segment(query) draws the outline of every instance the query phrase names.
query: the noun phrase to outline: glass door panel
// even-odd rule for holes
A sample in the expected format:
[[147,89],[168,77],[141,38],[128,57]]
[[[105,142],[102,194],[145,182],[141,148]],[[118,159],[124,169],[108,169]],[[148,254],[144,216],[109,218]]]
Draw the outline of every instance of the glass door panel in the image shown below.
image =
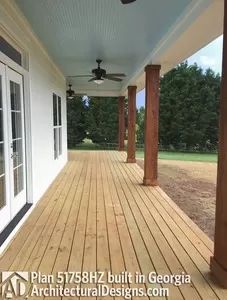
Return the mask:
[[20,86],[19,84],[12,81],[10,81],[11,108],[12,133],[12,147],[13,151],[12,155],[13,163],[14,190],[14,196],[16,196],[22,191],[24,186],[23,183],[24,179],[23,168],[23,149],[22,126],[22,122],[21,99]]
[[6,66],[0,63],[0,233],[7,225],[11,219],[11,214],[10,191],[10,186],[9,182],[10,178],[9,173],[9,156],[7,140],[8,133],[7,124],[7,104],[6,81]]
[[9,126],[10,136],[11,166],[11,194],[13,199],[12,202],[12,209],[11,207],[12,216],[15,216],[20,209],[26,204],[26,180],[25,155],[24,132],[24,120],[23,97],[23,77],[9,68],[8,73],[9,100],[9,112],[10,128]]

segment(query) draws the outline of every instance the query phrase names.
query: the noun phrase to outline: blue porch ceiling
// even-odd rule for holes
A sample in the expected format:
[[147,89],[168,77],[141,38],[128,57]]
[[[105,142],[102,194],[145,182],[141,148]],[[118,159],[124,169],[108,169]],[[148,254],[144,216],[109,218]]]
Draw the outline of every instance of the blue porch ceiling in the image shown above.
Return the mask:
[[[46,48],[52,58],[66,76],[73,75],[90,74],[91,70],[96,67],[96,58],[103,59],[102,67],[106,68],[108,73],[123,72],[127,74],[126,83],[131,77],[173,25],[188,8],[193,0],[140,0],[128,5],[122,5],[119,0],[16,0],[15,1],[30,23],[32,28]],[[104,90],[119,91],[124,84],[107,81],[97,88],[94,83],[88,83],[86,79],[74,79],[72,82],[74,87],[85,91],[91,89],[99,89]]]

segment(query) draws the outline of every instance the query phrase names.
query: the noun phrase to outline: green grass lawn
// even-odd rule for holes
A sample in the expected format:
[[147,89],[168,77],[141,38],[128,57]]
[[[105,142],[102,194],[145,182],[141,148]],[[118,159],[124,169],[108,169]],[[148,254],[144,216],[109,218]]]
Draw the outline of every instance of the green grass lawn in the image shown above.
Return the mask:
[[[166,151],[160,151],[159,154],[159,159],[168,160],[190,161],[207,162],[217,162],[217,154],[201,153],[190,153]],[[74,148],[74,150],[100,150],[104,149],[102,145],[94,144],[93,144],[91,140],[86,139],[84,142]],[[144,154],[143,150],[137,150],[136,155],[137,159],[138,158],[144,159]],[[110,146],[106,147],[105,146],[105,150],[112,150],[116,149],[116,144],[115,147]]]
[[[159,154],[159,159],[168,160],[172,160],[189,161],[208,162],[217,162],[217,154],[201,153],[192,153],[174,152],[160,151]],[[137,151],[136,153],[136,157],[139,158],[144,158],[144,154],[143,151]]]

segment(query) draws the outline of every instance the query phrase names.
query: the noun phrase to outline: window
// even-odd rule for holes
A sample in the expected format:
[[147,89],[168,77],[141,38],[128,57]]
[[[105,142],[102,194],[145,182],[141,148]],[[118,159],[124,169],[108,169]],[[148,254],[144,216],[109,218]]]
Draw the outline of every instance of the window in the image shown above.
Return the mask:
[[61,97],[60,97],[55,94],[53,94],[53,117],[54,135],[54,159],[58,159],[58,158],[62,153],[62,114],[61,101]]
[[22,56],[20,52],[18,51],[12,46],[1,36],[0,37],[0,51],[2,52],[10,58],[15,62],[20,65],[22,65]]

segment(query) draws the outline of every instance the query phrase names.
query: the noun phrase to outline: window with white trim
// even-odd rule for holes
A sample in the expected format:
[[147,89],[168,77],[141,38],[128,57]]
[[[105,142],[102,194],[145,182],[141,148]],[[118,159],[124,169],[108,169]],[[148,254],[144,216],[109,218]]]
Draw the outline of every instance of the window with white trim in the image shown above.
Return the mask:
[[53,117],[54,135],[54,159],[58,159],[59,157],[62,153],[62,114],[61,101],[61,97],[60,97],[55,94],[53,94]]
[[7,41],[1,36],[0,37],[0,51],[6,55],[15,62],[21,66],[22,66],[22,54]]

